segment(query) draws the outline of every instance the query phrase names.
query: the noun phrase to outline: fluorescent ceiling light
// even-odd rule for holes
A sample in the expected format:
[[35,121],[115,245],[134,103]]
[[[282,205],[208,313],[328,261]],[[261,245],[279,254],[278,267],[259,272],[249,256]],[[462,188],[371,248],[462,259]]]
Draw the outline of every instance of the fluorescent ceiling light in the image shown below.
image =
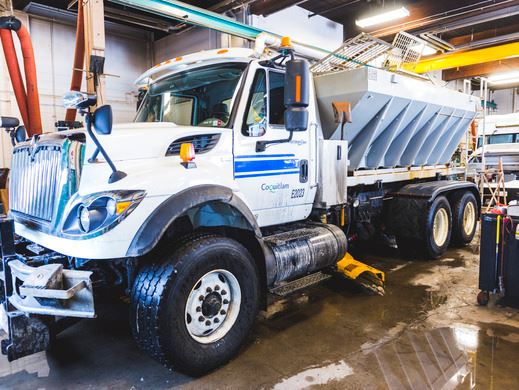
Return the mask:
[[404,7],[400,7],[402,8],[395,9],[388,11],[369,17],[357,20],[355,22],[356,25],[362,28],[364,28],[384,23],[409,16],[410,14],[408,10]]
[[499,73],[491,75],[488,77],[488,81],[490,84],[497,85],[501,85],[519,82],[519,71],[513,71],[511,72]]

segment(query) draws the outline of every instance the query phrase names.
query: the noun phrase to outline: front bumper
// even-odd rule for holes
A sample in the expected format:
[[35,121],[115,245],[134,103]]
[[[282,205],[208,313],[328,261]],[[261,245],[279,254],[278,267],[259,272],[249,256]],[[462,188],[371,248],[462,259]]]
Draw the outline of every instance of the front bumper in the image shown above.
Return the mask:
[[2,354],[7,355],[9,361],[37,352],[45,350],[49,347],[51,331],[57,317],[93,318],[95,314],[92,283],[90,279],[91,271],[66,270],[61,263],[49,263],[34,267],[27,265],[24,261],[24,257],[15,252],[14,231],[14,224],[12,220],[4,217],[0,217],[0,253],[1,257],[0,270],[0,326],[9,336],[1,342],[1,348]]

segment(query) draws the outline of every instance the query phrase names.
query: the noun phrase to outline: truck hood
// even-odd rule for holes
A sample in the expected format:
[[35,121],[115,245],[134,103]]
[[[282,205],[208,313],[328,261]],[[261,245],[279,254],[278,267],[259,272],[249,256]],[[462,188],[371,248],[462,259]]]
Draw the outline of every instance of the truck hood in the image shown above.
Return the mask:
[[[97,135],[99,141],[113,161],[131,160],[157,158],[165,156],[167,150],[171,143],[180,138],[192,135],[203,134],[217,134],[222,132],[221,128],[203,127],[179,126],[172,123],[153,122],[155,123],[129,123],[114,125],[111,135]],[[87,136],[87,156],[91,156],[95,149],[95,145],[91,138]],[[103,160],[100,154],[98,160]]]

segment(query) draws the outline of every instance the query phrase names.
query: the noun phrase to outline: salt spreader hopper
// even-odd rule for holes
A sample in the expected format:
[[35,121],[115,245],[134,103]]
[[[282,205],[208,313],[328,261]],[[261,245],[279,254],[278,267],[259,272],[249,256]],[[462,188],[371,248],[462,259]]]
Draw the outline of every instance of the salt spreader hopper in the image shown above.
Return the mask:
[[[434,85],[431,81],[416,78],[368,66],[355,69],[339,71],[315,75],[314,79],[324,139],[347,140],[349,147],[349,170],[427,166],[432,166],[449,163],[452,156],[476,114],[476,97],[447,88]],[[345,123],[343,128],[336,123],[332,106],[333,102],[346,102],[351,104],[351,122]]]

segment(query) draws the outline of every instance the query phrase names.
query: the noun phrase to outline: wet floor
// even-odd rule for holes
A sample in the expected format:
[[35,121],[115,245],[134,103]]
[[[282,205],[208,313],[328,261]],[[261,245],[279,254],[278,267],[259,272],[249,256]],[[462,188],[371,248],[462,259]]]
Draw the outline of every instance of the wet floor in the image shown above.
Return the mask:
[[122,302],[108,310],[103,310],[101,318],[81,322],[61,334],[54,349],[9,363],[0,356],[0,389],[60,388],[75,389],[91,388],[156,389],[168,388],[299,389],[319,386],[331,389],[427,389],[498,389],[519,387],[519,310],[497,306],[493,301],[485,308],[476,306],[478,256],[474,248],[449,251],[441,260],[430,262],[406,262],[386,254],[367,256],[368,263],[387,271],[386,296],[368,296],[343,279],[333,279],[288,302],[281,302],[259,317],[248,342],[238,357],[222,368],[202,378],[193,379],[162,367],[134,346],[127,322],[127,308]]

